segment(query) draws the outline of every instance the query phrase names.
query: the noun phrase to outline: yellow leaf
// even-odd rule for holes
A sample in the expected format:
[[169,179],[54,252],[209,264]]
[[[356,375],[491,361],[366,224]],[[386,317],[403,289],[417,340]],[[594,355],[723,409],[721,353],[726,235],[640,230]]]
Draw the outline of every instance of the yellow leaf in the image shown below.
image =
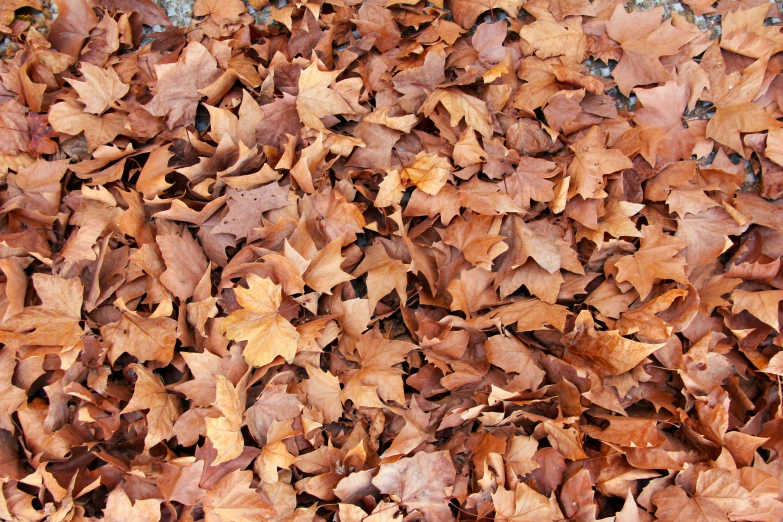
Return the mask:
[[337,114],[353,114],[354,112],[345,100],[335,91],[329,88],[342,71],[341,70],[326,72],[320,71],[315,60],[310,66],[301,73],[299,80],[299,91],[296,102],[298,114],[305,125],[310,128],[327,132],[320,118]]
[[408,181],[424,192],[431,195],[437,195],[441,188],[445,185],[449,175],[453,168],[446,158],[433,154],[429,154],[423,151],[417,155],[413,164],[402,169],[400,176],[403,181]]
[[241,455],[244,448],[244,440],[241,430],[244,410],[242,396],[234,386],[222,375],[216,375],[216,399],[215,404],[224,416],[206,419],[206,432],[217,452],[216,459],[212,462],[213,466],[229,461]]
[[493,131],[488,107],[485,101],[466,94],[457,89],[436,89],[422,106],[420,111],[428,117],[440,102],[451,116],[450,125],[455,128],[463,117],[468,126],[473,128],[487,138],[491,138]]
[[231,341],[248,341],[243,353],[248,365],[258,367],[271,363],[279,354],[288,362],[292,361],[296,353],[298,333],[291,323],[277,311],[282,301],[282,287],[273,283],[270,279],[251,274],[248,278],[248,290],[240,287],[235,289],[237,301],[243,309],[230,313],[221,324],[221,330]]

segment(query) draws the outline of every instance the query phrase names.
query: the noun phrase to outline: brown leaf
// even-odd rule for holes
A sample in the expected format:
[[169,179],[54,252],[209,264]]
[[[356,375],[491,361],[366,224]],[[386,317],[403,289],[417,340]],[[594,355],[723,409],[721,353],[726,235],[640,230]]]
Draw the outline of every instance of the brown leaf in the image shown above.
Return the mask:
[[567,348],[567,353],[586,362],[594,364],[597,369],[605,375],[618,375],[632,369],[649,355],[663,346],[663,344],[646,344],[623,338],[618,331],[599,331],[595,329],[595,325],[591,315],[586,311],[582,311],[577,318],[575,330],[564,338]]
[[392,464],[385,464],[381,466],[379,472],[372,480],[372,484],[383,493],[393,495],[400,504],[411,510],[418,510],[428,522],[435,522],[451,520],[452,516],[447,504],[449,496],[447,489],[454,484],[456,473],[449,453],[445,451],[431,453],[417,453],[413,458],[403,458]]
[[145,438],[145,449],[149,449],[162,441],[167,440],[171,437],[174,423],[182,413],[182,406],[180,400],[167,392],[159,377],[141,364],[134,364],[130,366],[136,374],[137,378],[132,398],[122,412],[127,413],[143,410],[149,410],[146,416],[147,422],[147,434]]

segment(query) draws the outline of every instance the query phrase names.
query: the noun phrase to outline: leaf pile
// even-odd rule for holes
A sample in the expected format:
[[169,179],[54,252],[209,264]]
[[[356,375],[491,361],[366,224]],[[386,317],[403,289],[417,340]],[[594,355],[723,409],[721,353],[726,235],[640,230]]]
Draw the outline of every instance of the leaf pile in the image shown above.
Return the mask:
[[664,19],[663,8],[633,12],[617,0],[451,0],[311,1],[270,7],[271,18],[260,25],[241,0],[195,0],[190,28],[176,28],[151,0],[58,0],[59,16],[45,35],[21,15],[42,7],[37,0],[3,2],[0,29],[20,49],[0,64],[0,286],[0,519],[25,521],[450,521],[778,521],[783,519],[783,341],[780,305],[783,293],[783,89],[783,41],[775,5],[756,0],[685,1],[694,13],[720,19],[721,34],[714,38],[676,12]]

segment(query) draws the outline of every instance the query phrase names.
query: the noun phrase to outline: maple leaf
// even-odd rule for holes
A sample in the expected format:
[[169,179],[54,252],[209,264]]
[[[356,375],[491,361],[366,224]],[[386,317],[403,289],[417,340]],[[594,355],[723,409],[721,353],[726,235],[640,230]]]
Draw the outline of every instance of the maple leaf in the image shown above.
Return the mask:
[[407,298],[408,271],[411,265],[390,257],[385,245],[377,241],[366,250],[365,257],[352,274],[355,278],[367,274],[365,282],[368,288],[369,309],[374,310],[379,300],[395,289],[403,306],[406,304]]
[[26,117],[27,109],[12,99],[0,104],[0,136],[3,140],[0,143],[0,152],[5,154],[22,152],[28,148],[31,138],[29,123]]
[[309,398],[312,404],[323,411],[324,417],[327,422],[337,422],[343,413],[340,384],[338,378],[330,373],[308,365],[307,367],[308,379],[302,381],[302,388]]
[[147,414],[147,434],[145,438],[145,449],[149,449],[162,441],[167,440],[171,437],[174,423],[183,412],[180,400],[167,392],[159,377],[141,364],[132,364],[131,367],[136,374],[137,378],[132,398],[122,412],[129,413],[144,410],[149,410]]
[[405,404],[402,376],[404,372],[395,366],[403,361],[407,353],[414,349],[416,345],[400,341],[390,341],[382,337],[380,331],[376,328],[362,335],[356,344],[356,355],[349,358],[359,363],[360,369],[351,375],[345,385],[342,396],[344,400],[350,399],[360,406],[364,406],[362,388],[367,387],[378,395],[374,398],[370,397],[371,403],[370,408],[381,403],[376,399],[379,397],[384,400]]
[[58,10],[58,16],[52,23],[48,40],[53,48],[69,56],[75,60],[81,51],[83,43],[89,36],[91,30],[98,24],[98,19],[89,4],[84,0],[59,0],[57,4]]
[[445,81],[445,55],[442,49],[435,47],[428,51],[421,66],[408,68],[397,73],[392,80],[395,89],[404,95],[399,100],[401,108],[410,113],[417,113],[431,92],[435,91],[437,87]]
[[197,105],[199,101],[203,96],[199,91],[210,84],[220,75],[216,60],[203,45],[197,42],[191,42],[184,50],[179,60],[175,63],[159,64],[155,66],[155,72],[158,80],[153,99],[143,107],[151,114],[155,116],[167,116],[167,122],[170,129],[180,125],[194,124]]
[[372,480],[372,484],[382,493],[394,495],[400,504],[411,510],[419,510],[428,522],[444,522],[452,519],[451,511],[447,506],[448,494],[446,489],[454,484],[456,473],[450,456],[447,450],[433,453],[417,453],[413,458],[403,458],[392,464],[382,464],[378,473]]
[[126,118],[122,113],[111,112],[98,116],[85,113],[82,108],[71,102],[62,102],[52,106],[48,116],[49,122],[55,131],[75,136],[83,132],[91,151],[102,145],[108,143],[121,134],[126,135],[131,133],[125,128]]
[[469,95],[457,89],[437,89],[430,95],[418,111],[428,116],[433,112],[439,103],[450,113],[450,125],[455,128],[464,117],[465,124],[474,129],[486,138],[491,138],[493,133],[490,115],[486,102],[478,98]]
[[268,519],[276,515],[274,508],[257,492],[250,487],[253,476],[252,471],[233,470],[222,477],[208,492],[203,500],[205,518],[206,522],[237,522],[262,519]]
[[743,150],[740,133],[758,132],[779,127],[779,123],[770,116],[759,106],[751,102],[761,90],[770,55],[763,56],[740,72],[739,71],[727,76],[724,63],[716,44],[704,53],[704,58],[710,60],[710,85],[711,101],[717,110],[708,123],[706,129],[706,135],[742,154]]
[[13,351],[9,349],[0,350],[0,390],[2,393],[0,400],[0,428],[4,429],[11,433],[15,432],[11,416],[17,409],[21,405],[26,401],[27,395],[24,391],[12,383],[13,374],[17,363]]
[[699,35],[673,26],[670,19],[661,23],[663,7],[659,7],[646,11],[627,13],[622,5],[617,5],[606,25],[606,30],[609,37],[620,43],[623,52],[621,60],[611,73],[621,93],[629,97],[632,88],[639,85],[646,85],[654,83],[663,83],[672,78],[661,63],[660,58],[678,53],[681,47]]
[[452,15],[457,23],[465,29],[470,29],[475,23],[477,19],[482,13],[496,9],[501,9],[513,18],[517,18],[520,8],[525,4],[524,0],[449,0],[449,4],[451,8]]
[[474,215],[468,221],[461,217],[449,227],[440,233],[444,243],[458,249],[464,255],[466,260],[475,265],[490,271],[494,258],[508,250],[508,245],[503,242],[504,236],[498,235],[502,221],[499,217]]
[[554,516],[549,505],[547,498],[542,495],[524,483],[519,482],[514,491],[509,491],[500,486],[492,495],[492,499],[495,510],[495,520],[514,522],[550,522],[554,520]]
[[101,328],[101,334],[110,345],[108,356],[110,360],[115,361],[123,352],[131,355],[141,362],[152,360],[168,364],[174,356],[174,347],[177,339],[176,326],[176,321],[168,317],[145,317],[127,309],[122,302],[118,301],[121,312],[120,320],[106,325]]
[[757,59],[769,54],[774,54],[783,49],[783,35],[773,27],[763,26],[770,6],[761,5],[748,9],[740,9],[729,12],[722,18],[720,48]]
[[123,83],[113,68],[103,69],[87,62],[81,62],[81,72],[85,81],[68,80],[70,84],[79,94],[79,101],[85,105],[85,111],[93,114],[100,115],[128,93],[130,86]]
[[221,323],[221,331],[229,339],[237,341],[247,341],[243,354],[245,359],[249,365],[259,367],[270,363],[278,356],[282,356],[286,361],[291,361],[296,353],[299,334],[290,322],[282,316],[278,310],[282,302],[282,287],[273,283],[270,279],[251,274],[247,278],[248,288],[237,287],[235,290],[237,302],[242,308],[229,314]]
[[160,276],[161,282],[177,297],[183,301],[191,297],[199,281],[207,268],[207,260],[201,247],[187,230],[180,234],[157,235],[156,240],[167,268]]
[[244,407],[242,394],[223,375],[216,375],[216,395],[215,406],[220,410],[222,417],[206,419],[206,435],[210,438],[213,447],[218,452],[212,464],[214,466],[232,460],[241,455],[244,448],[244,438],[241,432],[243,421]]
[[754,292],[742,290],[734,290],[731,295],[732,304],[732,313],[737,314],[745,310],[764,323],[768,325],[777,331],[780,331],[778,315],[778,304],[783,298],[783,290],[771,290]]
[[341,249],[343,242],[342,236],[332,241],[314,255],[303,275],[303,279],[308,286],[317,292],[322,293],[331,294],[332,288],[341,283],[351,280],[352,276],[343,271],[341,267],[344,259],[341,254]]
[[571,146],[575,154],[573,160],[568,167],[567,172],[571,179],[568,191],[568,197],[571,198],[578,194],[585,199],[606,197],[603,188],[605,184],[604,176],[624,169],[633,167],[633,163],[620,150],[605,148],[605,134],[596,127],[592,127],[585,136]]
[[60,346],[70,348],[77,344],[84,333],[80,324],[83,299],[83,287],[79,279],[65,279],[58,276],[37,273],[32,276],[34,288],[42,304],[38,306],[26,307],[19,313],[4,319],[0,326],[0,341],[10,347],[28,345]]
[[136,500],[134,504],[122,488],[118,488],[111,491],[106,500],[106,505],[103,519],[109,522],[118,522],[130,520],[137,520],[140,522],[152,522],[159,521],[161,516],[160,499],[150,499]]
[[586,38],[582,31],[580,26],[569,22],[559,23],[552,14],[545,10],[531,7],[535,22],[522,28],[519,32],[520,37],[530,44],[535,50],[535,55],[540,58],[545,59],[558,56],[565,56],[576,61],[583,61],[585,57]]
[[669,279],[686,284],[688,280],[684,271],[686,259],[680,253],[688,244],[677,238],[664,234],[660,227],[645,225],[641,230],[641,240],[639,250],[632,255],[620,259],[616,264],[618,270],[617,282],[629,281],[639,293],[641,299],[645,299],[650,292],[656,279]]
[[240,15],[246,12],[247,8],[241,0],[196,0],[193,5],[193,16],[198,17],[207,17],[202,25],[206,34],[214,38],[221,37],[226,25],[235,24],[240,21]]
[[567,348],[567,353],[585,361],[592,363],[605,375],[618,375],[632,369],[649,355],[663,346],[663,344],[647,344],[634,341],[622,337],[618,331],[596,331],[593,319],[589,312],[583,310],[577,318],[574,331],[564,336],[564,342]]
[[309,128],[324,131],[327,131],[320,119],[337,114],[354,114],[353,110],[337,91],[329,87],[343,71],[339,70],[326,72],[320,70],[317,61],[313,61],[301,74],[299,78],[299,92],[296,99],[297,110],[302,122]]

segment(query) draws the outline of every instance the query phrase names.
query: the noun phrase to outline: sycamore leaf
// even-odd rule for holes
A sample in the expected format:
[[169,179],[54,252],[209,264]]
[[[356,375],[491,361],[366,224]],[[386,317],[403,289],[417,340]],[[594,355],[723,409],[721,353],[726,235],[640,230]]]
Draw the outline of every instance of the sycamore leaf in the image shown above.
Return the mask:
[[87,114],[78,106],[70,102],[61,102],[51,107],[49,114],[49,122],[55,131],[75,136],[83,132],[91,151],[92,150],[111,141],[120,134],[130,134],[125,127],[126,117],[120,113],[112,112],[99,116]]
[[327,422],[337,422],[343,413],[340,384],[338,378],[330,373],[308,365],[307,367],[308,379],[302,381],[302,388],[309,398],[312,404],[323,411],[324,417]]
[[571,146],[574,151],[575,155],[566,172],[571,178],[571,182],[568,188],[568,197],[571,198],[578,194],[584,199],[606,197],[603,188],[605,184],[604,176],[627,168],[632,168],[633,164],[621,151],[613,149],[607,150],[604,145],[605,134],[594,126],[584,137]]
[[618,331],[597,331],[592,317],[588,311],[581,311],[578,317],[574,331],[564,337],[568,354],[577,358],[593,364],[603,375],[619,375],[632,369],[652,353],[661,348],[664,344],[647,344],[634,341],[622,337]]
[[122,488],[118,488],[111,491],[106,500],[106,505],[103,519],[107,522],[120,522],[130,520],[141,522],[155,522],[159,521],[161,516],[160,499],[150,499],[136,500],[133,504],[126,493]]
[[229,314],[221,323],[221,330],[229,339],[237,341],[247,341],[244,351],[244,357],[249,365],[259,367],[271,362],[278,356],[282,356],[286,361],[291,361],[296,353],[299,334],[290,322],[282,316],[278,310],[282,302],[282,287],[273,283],[270,279],[251,274],[247,279],[248,289],[240,287],[235,288],[237,302],[242,308]]
[[435,154],[427,154],[424,152],[420,152],[411,165],[402,168],[400,175],[401,180],[412,184],[424,192],[431,195],[436,195],[447,182],[449,175],[453,168],[446,158]]
[[554,517],[546,497],[542,495],[521,481],[516,487],[515,491],[509,491],[500,486],[492,495],[492,499],[495,510],[495,520],[514,522],[552,522]]
[[747,311],[752,315],[775,330],[779,332],[780,328],[778,316],[778,304],[783,298],[783,290],[776,290],[758,291],[754,292],[742,290],[734,290],[731,295],[732,304],[732,313],[737,314],[743,311]]
[[520,37],[526,41],[535,49],[536,56],[543,59],[559,56],[565,56],[576,61],[583,61],[585,56],[586,38],[582,31],[580,26],[571,22],[558,22],[552,14],[542,9],[534,9],[535,22],[522,28],[519,33]]
[[254,475],[251,471],[234,470],[222,477],[208,492],[203,501],[205,520],[209,522],[247,522],[253,520],[267,519],[276,515],[275,510],[261,495],[250,487]]
[[177,62],[156,65],[155,70],[158,80],[153,99],[143,107],[153,116],[167,116],[167,123],[170,128],[183,124],[192,124],[195,119],[196,109],[199,101],[203,96],[199,91],[213,82],[220,74],[216,60],[203,45],[197,42],[192,42],[184,50]]
[[683,30],[673,25],[669,18],[662,23],[663,7],[659,7],[646,11],[636,11],[628,14],[622,5],[617,5],[606,25],[606,30],[609,37],[621,44],[622,58],[612,73],[620,91],[627,97],[634,86],[666,82],[670,76],[660,61],[661,57],[676,54],[682,46],[695,38],[699,34]]
[[167,268],[160,276],[161,282],[177,297],[182,301],[192,297],[193,293],[207,268],[207,260],[201,247],[188,231],[184,230],[181,234],[158,235],[156,239]]
[[328,244],[313,257],[303,275],[304,282],[316,292],[330,294],[332,289],[341,283],[351,280],[352,276],[343,271],[341,267],[344,259],[341,254],[341,250],[343,243],[343,238],[337,238]]
[[501,9],[515,19],[525,2],[524,0],[450,0],[449,3],[454,20],[461,26],[466,29],[471,29],[481,13],[495,9]]
[[380,208],[400,203],[406,185],[411,184],[424,193],[433,196],[437,195],[446,184],[453,168],[446,158],[435,154],[428,154],[422,151],[416,157],[413,163],[406,167],[400,167],[390,170],[379,185],[379,190],[375,200],[375,205]]
[[78,342],[84,332],[80,324],[84,290],[81,282],[78,278],[68,279],[48,274],[36,273],[32,278],[36,292],[41,301],[41,305],[24,308],[21,312],[3,320],[0,324],[0,340],[7,348],[38,345],[72,347]]
[[79,93],[79,99],[85,106],[85,111],[97,115],[101,114],[129,92],[130,86],[122,82],[113,68],[104,69],[83,61],[81,65],[81,73],[86,81],[69,80],[70,85]]
[[540,468],[540,464],[532,459],[538,450],[538,442],[534,437],[523,435],[519,435],[510,437],[504,457],[516,474],[520,476],[524,476]]
[[523,374],[533,382],[537,381],[540,383],[544,377],[544,371],[538,367],[534,351],[514,337],[510,337],[498,335],[490,337],[486,344],[487,359],[492,364],[502,369],[507,372],[514,372],[519,374]]
[[101,328],[101,334],[111,345],[107,355],[111,361],[116,361],[121,354],[126,353],[135,357],[138,361],[143,362],[151,360],[168,364],[174,356],[174,348],[177,336],[176,329],[176,321],[168,317],[145,317],[125,308],[121,310],[121,317],[119,321],[108,324]]
[[493,133],[489,111],[485,102],[456,89],[438,89],[431,94],[419,110],[428,117],[440,102],[449,113],[451,126],[456,127],[460,121],[464,118],[466,124],[477,131],[486,138],[490,138]]
[[617,281],[630,281],[638,292],[641,298],[645,299],[650,292],[656,279],[669,279],[683,283],[688,281],[684,271],[685,259],[680,253],[688,244],[674,237],[664,234],[661,228],[652,226],[644,226],[639,250],[631,256],[626,256],[619,260],[616,265],[618,270]]
[[379,403],[378,397],[384,400],[405,404],[402,376],[404,372],[396,366],[404,360],[407,353],[416,348],[414,344],[400,341],[389,341],[382,337],[377,328],[362,335],[356,345],[356,355],[350,358],[359,363],[359,370],[352,375],[346,384],[342,396],[344,400],[350,399],[357,405],[365,405],[360,397],[364,396],[362,389],[366,387],[373,392],[377,391],[377,397],[370,397],[372,407]]
[[410,133],[412,129],[417,123],[418,119],[415,115],[395,116],[389,116],[389,107],[384,107],[379,110],[373,112],[364,117],[362,121],[366,122],[380,124],[392,129],[400,131],[404,133]]
[[468,221],[461,217],[451,224],[441,235],[445,244],[455,247],[462,252],[466,260],[476,266],[490,270],[494,259],[508,249],[508,245],[503,242],[504,236],[498,235],[502,221],[499,217],[474,215]]
[[198,17],[206,17],[203,26],[206,33],[210,36],[216,38],[221,36],[226,25],[238,23],[240,20],[240,15],[247,11],[245,4],[239,0],[196,0],[193,5],[193,16]]
[[175,396],[167,392],[160,378],[143,365],[134,363],[131,367],[136,374],[137,378],[132,398],[122,413],[128,413],[143,410],[149,410],[146,416],[147,422],[147,434],[145,438],[145,449],[150,449],[161,441],[168,440],[172,435],[174,423],[183,412],[180,400]]
[[763,25],[769,10],[769,5],[760,5],[749,9],[738,9],[727,13],[721,22],[722,30],[720,46],[723,49],[757,59],[768,54],[774,54],[783,49],[783,35],[776,28]]
[[212,465],[214,466],[240,456],[244,448],[244,438],[241,431],[243,423],[244,406],[241,392],[229,381],[223,375],[216,375],[217,384],[215,406],[222,412],[222,417],[206,419],[206,433],[217,453]]
[[355,278],[367,274],[366,280],[370,309],[374,310],[379,300],[395,290],[402,304],[406,303],[409,265],[397,259],[390,257],[385,245],[377,241],[366,250],[365,257],[352,274]]
[[11,416],[16,411],[19,406],[27,400],[27,394],[21,389],[12,383],[13,374],[17,364],[14,352],[6,348],[0,352],[0,394],[0,428],[7,430],[9,433],[13,433],[14,427]]
[[452,519],[452,515],[447,503],[449,495],[446,489],[454,484],[456,474],[449,452],[445,451],[431,453],[417,453],[413,458],[403,458],[392,464],[382,464],[378,473],[372,480],[372,484],[382,493],[391,495],[402,505],[411,510],[419,510],[429,522],[445,522]]
[[715,45],[705,53],[704,58],[715,62],[711,69],[711,95],[716,111],[706,126],[706,136],[715,140],[738,152],[744,153],[739,133],[759,132],[780,127],[780,124],[760,107],[752,102],[758,95],[762,87],[769,58],[769,53],[762,56],[739,73],[727,75],[718,47]]
[[309,128],[318,130],[327,131],[320,119],[331,115],[340,114],[353,114],[353,110],[337,91],[329,87],[343,71],[334,71],[324,72],[319,69],[317,61],[313,61],[301,74],[299,78],[299,91],[296,101],[297,110],[302,122]]

